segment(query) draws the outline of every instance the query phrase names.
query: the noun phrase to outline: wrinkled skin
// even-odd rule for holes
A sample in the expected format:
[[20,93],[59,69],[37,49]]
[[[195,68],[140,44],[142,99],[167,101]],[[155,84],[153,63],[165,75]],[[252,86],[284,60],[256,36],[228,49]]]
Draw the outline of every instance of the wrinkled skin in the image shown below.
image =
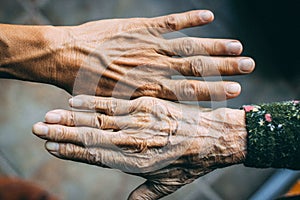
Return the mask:
[[245,158],[246,144],[245,114],[243,110],[223,109],[213,110],[171,102],[150,97],[143,97],[133,100],[128,100],[80,95],[70,100],[70,105],[74,108],[88,110],[84,111],[53,110],[46,114],[45,123],[40,122],[34,125],[33,133],[47,141],[46,148],[50,153],[59,158],[76,161],[99,166],[119,169],[127,173],[143,177],[148,180],[131,193],[129,199],[157,199],[174,192],[181,187],[193,181],[199,177],[215,169],[243,162]]
[[[240,91],[240,87],[232,82],[206,82],[191,80],[172,80],[170,76],[175,75],[192,76],[196,77],[218,75],[216,76],[227,75],[246,74],[252,72],[254,68],[254,60],[244,57],[232,57],[232,55],[239,55],[242,51],[242,46],[238,41],[232,40],[208,39],[199,38],[163,39],[162,34],[183,29],[189,27],[205,25],[213,20],[213,14],[209,12],[201,18],[205,11],[192,11],[185,13],[155,18],[147,19],[143,18],[104,20],[85,24],[67,30],[72,39],[74,37],[74,46],[71,52],[75,51],[77,60],[75,64],[80,68],[75,81],[73,89],[73,94],[88,94],[111,97],[124,98],[133,98],[141,96],[150,96],[173,100],[218,100],[222,100],[236,97]],[[246,66],[246,72],[240,69]],[[228,88],[234,84],[234,87]]]
[[62,88],[73,94],[90,94],[100,96],[115,97],[128,99],[143,96],[149,96],[172,100],[220,100],[237,97],[241,89],[238,83],[218,81],[214,82],[208,82],[193,80],[172,80],[171,76],[176,75],[199,77],[247,74],[254,70],[254,61],[250,58],[238,56],[242,53],[242,46],[239,41],[226,39],[210,39],[186,37],[171,39],[164,39],[163,34],[191,27],[201,26],[212,22],[214,17],[210,11],[200,10],[154,18],[139,18],[102,20],[90,22],[77,26],[34,26],[0,25],[1,32],[0,37],[0,77],[19,79],[52,84]]

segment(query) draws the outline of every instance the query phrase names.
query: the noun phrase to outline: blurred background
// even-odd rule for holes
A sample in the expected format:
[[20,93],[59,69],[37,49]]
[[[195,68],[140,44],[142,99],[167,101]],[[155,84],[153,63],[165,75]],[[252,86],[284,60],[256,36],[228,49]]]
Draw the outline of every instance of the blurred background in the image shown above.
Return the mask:
[[[215,13],[215,22],[204,27],[193,28],[182,31],[185,35],[197,37],[232,38],[241,40],[244,46],[244,55],[253,57],[257,64],[255,72],[251,75],[236,77],[226,77],[226,80],[236,80],[242,84],[243,92],[239,98],[225,102],[228,107],[238,108],[244,104],[300,99],[300,82],[299,29],[299,2],[290,0],[283,1],[255,0],[250,1],[218,0],[113,0],[109,1],[96,0],[0,0],[0,23],[29,24],[76,25],[89,21],[107,18],[142,17],[150,17],[185,11],[193,9],[209,9]],[[19,177],[32,181],[62,199],[70,200],[125,199],[134,188],[144,181],[140,178],[124,174],[116,170],[110,170],[67,161],[59,160],[51,156],[44,150],[43,142],[31,134],[31,127],[35,122],[43,120],[44,114],[51,109],[62,108],[68,108],[67,101],[70,95],[62,90],[52,86],[8,80],[0,80],[0,176],[8,176]],[[217,170],[201,178],[164,199],[192,200],[194,199],[221,200],[259,199],[263,195],[280,195],[291,181],[299,178],[299,173],[284,170],[264,169],[252,169],[240,165]],[[282,183],[283,177],[287,179],[285,183],[276,190],[276,183]]]

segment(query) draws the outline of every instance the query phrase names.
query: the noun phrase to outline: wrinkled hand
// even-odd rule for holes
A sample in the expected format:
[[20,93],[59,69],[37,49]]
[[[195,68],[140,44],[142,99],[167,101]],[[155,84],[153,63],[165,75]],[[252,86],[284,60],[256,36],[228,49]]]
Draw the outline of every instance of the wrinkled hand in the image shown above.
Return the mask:
[[245,117],[244,111],[228,109],[211,110],[198,107],[170,102],[150,97],[143,97],[133,100],[126,100],[80,95],[70,100],[70,105],[75,108],[89,110],[90,112],[55,110],[48,113],[45,118],[46,123],[41,122],[34,125],[32,132],[43,139],[48,140],[46,147],[49,152],[59,158],[81,162],[104,167],[116,168],[128,173],[143,177],[148,180],[130,195],[129,199],[157,199],[173,192],[182,186],[192,182],[199,177],[215,169],[242,162],[245,157],[246,141]]
[[214,19],[213,15],[210,11],[200,10],[154,18],[143,18],[100,20],[73,27],[56,27],[59,33],[50,36],[57,38],[57,34],[62,35],[53,46],[52,51],[57,65],[55,73],[57,85],[74,94],[88,94],[129,99],[144,96],[149,96],[172,100],[222,100],[237,97],[241,89],[238,83],[220,81],[208,82],[193,80],[172,80],[171,76],[178,75],[200,77],[247,74],[254,70],[254,61],[250,58],[237,56],[242,53],[242,45],[237,40],[195,38],[187,37],[171,39],[165,39],[161,36],[166,33],[180,30],[186,28],[208,24]]

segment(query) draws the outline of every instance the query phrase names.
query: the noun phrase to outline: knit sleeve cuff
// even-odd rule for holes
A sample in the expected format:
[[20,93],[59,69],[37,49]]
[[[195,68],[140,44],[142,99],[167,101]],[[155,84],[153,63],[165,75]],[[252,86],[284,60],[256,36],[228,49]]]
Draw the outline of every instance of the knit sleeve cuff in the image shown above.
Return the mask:
[[246,113],[246,126],[248,134],[247,137],[247,153],[245,162],[245,166],[261,168],[266,168],[270,167],[277,168],[281,168],[300,169],[300,105],[299,101],[289,101],[289,102],[254,105],[243,106],[243,108]]

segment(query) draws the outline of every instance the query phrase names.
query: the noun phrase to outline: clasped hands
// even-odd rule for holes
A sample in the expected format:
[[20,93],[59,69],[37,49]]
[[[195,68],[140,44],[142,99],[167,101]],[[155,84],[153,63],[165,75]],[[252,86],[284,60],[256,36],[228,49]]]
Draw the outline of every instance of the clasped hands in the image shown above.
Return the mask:
[[[235,97],[240,93],[239,84],[232,82],[209,82],[194,80],[171,80],[173,72],[186,76],[238,75],[252,72],[254,68],[254,62],[251,58],[241,57],[242,47],[238,41],[222,39],[184,38],[166,40],[161,37],[163,33],[206,24],[213,20],[213,14],[208,11],[192,11],[190,12],[150,19],[132,19],[106,20],[88,23],[77,27],[65,28],[68,32],[77,48],[72,48],[76,53],[76,59],[82,68],[78,70],[79,76],[65,85],[57,85],[77,94],[96,94],[100,97],[84,95],[73,97],[70,101],[70,106],[77,110],[56,110],[48,112],[45,117],[45,122],[39,122],[33,126],[33,131],[38,137],[47,140],[45,147],[53,155],[59,158],[76,161],[99,166],[119,169],[127,173],[144,177],[147,181],[132,192],[129,199],[157,199],[176,191],[180,187],[215,169],[244,162],[246,149],[246,135],[244,111],[224,108],[214,110],[162,100],[222,100]],[[120,99],[122,98],[132,98],[132,100]],[[70,83],[76,86],[72,89]]]

